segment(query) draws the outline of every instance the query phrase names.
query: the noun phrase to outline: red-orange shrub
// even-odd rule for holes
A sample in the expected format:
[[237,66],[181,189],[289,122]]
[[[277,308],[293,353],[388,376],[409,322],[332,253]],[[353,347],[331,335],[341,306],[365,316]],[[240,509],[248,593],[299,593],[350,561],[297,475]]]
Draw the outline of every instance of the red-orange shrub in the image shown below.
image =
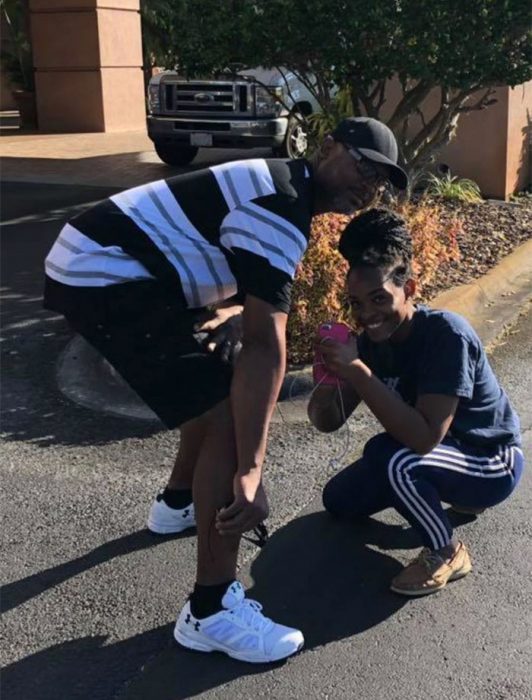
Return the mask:
[[[347,264],[336,250],[342,230],[350,219],[344,216],[327,214],[314,218],[308,250],[297,271],[292,298],[292,309],[288,322],[288,361],[294,364],[311,363],[313,341],[319,324],[328,320],[350,321],[345,292],[345,283]],[[432,281],[441,265],[459,259],[457,237],[462,224],[458,218],[444,224],[439,206],[428,200],[422,200],[416,203],[410,202],[393,207],[407,220],[412,235],[414,248],[414,271],[418,284],[419,293],[423,292],[423,287]]]
[[316,217],[313,222],[309,246],[305,256],[297,271],[292,297],[292,309],[288,321],[288,352],[289,362],[298,364],[311,361],[312,353],[312,342],[319,324],[329,319],[344,320],[346,310],[344,289],[347,270],[347,263],[336,250],[341,232],[350,219],[344,216],[327,214]]
[[413,268],[417,283],[419,293],[421,294],[425,286],[433,281],[440,266],[450,262],[459,260],[460,255],[457,238],[462,228],[462,222],[459,218],[443,219],[441,206],[428,199],[422,199],[418,202],[409,202],[396,206],[395,210],[406,219],[412,236],[414,253]]

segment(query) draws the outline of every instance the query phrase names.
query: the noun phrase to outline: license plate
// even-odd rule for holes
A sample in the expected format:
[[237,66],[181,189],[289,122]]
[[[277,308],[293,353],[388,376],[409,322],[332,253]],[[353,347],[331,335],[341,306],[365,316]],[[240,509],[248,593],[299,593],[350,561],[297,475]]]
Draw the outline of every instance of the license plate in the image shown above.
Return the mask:
[[200,146],[207,147],[212,146],[213,141],[211,134],[201,133],[190,133],[190,144],[193,146]]

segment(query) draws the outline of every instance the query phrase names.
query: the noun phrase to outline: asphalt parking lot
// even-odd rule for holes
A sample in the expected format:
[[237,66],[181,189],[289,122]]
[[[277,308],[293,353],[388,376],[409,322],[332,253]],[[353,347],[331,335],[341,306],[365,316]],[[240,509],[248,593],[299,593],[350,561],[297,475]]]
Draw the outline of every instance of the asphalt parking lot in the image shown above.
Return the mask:
[[[65,398],[56,385],[57,359],[72,338],[63,320],[41,308],[42,262],[63,221],[81,207],[112,192],[110,188],[6,182],[3,189],[2,300],[3,315],[2,470],[3,607],[4,614],[3,689],[4,700],[78,700],[212,698],[293,700],[320,698],[372,700],[421,700],[433,696],[464,700],[524,700],[532,697],[532,566],[530,562],[532,480],[528,469],[514,498],[476,519],[461,518],[459,532],[473,552],[474,573],[436,596],[409,601],[388,592],[387,583],[418,546],[411,530],[389,510],[359,529],[335,524],[321,511],[319,493],[332,470],[329,460],[343,451],[343,435],[319,435],[303,421],[275,422],[270,443],[266,476],[272,507],[272,539],[261,552],[249,545],[243,549],[240,573],[270,615],[305,630],[306,649],[280,667],[250,667],[220,656],[188,653],[171,644],[171,626],[193,582],[195,549],[194,535],[160,540],[145,531],[146,514],[155,491],[164,484],[176,450],[178,431],[163,431],[159,423],[121,418],[80,406]],[[527,309],[493,351],[492,360],[500,378],[520,414],[528,459],[532,453],[532,356],[532,314]],[[376,426],[365,414],[351,422],[351,449],[356,452]]]

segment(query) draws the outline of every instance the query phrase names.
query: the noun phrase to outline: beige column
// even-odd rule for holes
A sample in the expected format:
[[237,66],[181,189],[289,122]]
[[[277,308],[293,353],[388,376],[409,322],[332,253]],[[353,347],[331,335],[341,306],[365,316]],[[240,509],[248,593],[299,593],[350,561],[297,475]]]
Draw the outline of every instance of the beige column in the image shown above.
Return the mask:
[[142,65],[142,56],[139,0],[30,0],[32,42],[36,83],[36,94],[39,130],[49,132],[101,132],[145,129],[145,104]]
[[[486,109],[465,113],[460,117],[454,139],[436,155],[436,163],[443,163],[449,166],[453,175],[473,179],[479,186],[484,196],[505,200],[514,192],[525,188],[531,184],[532,159],[530,154],[532,115],[532,80],[514,88],[503,86],[496,89],[494,96],[497,101]],[[392,114],[400,98],[401,88],[397,79],[392,79],[388,84],[382,115],[385,120]],[[434,89],[423,104],[424,119],[430,119],[435,113],[439,105],[439,91]],[[414,116],[409,123],[415,134],[421,126],[420,118]],[[485,91],[480,91],[472,100],[477,100]]]
[[532,80],[509,90],[508,146],[508,153],[507,157],[508,163],[506,189],[508,195],[515,191],[524,189],[532,184],[532,161],[531,157],[532,135]]
[[495,96],[497,102],[486,109],[463,114],[460,118],[455,138],[451,142],[442,152],[439,160],[450,165],[452,174],[472,179],[478,184],[484,196],[505,199],[508,194],[507,186],[508,172],[508,147],[509,87],[502,87],[497,89]]
[[484,196],[506,199],[513,193],[529,186],[531,182],[530,155],[532,108],[532,80],[514,88],[504,87],[498,88],[495,95],[497,103],[484,110],[463,115],[460,120],[455,139],[443,151],[441,159],[448,163],[456,174],[473,179],[478,183]]

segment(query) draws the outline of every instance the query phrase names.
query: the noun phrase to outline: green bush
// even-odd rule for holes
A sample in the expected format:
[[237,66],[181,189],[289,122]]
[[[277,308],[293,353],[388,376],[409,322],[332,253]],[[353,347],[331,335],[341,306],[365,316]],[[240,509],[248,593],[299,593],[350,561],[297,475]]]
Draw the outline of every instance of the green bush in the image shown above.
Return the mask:
[[426,193],[431,196],[440,197],[444,199],[460,201],[468,203],[477,203],[482,201],[482,198],[479,186],[473,181],[469,179],[452,176],[449,172],[444,175],[439,177],[433,174],[429,174]]

